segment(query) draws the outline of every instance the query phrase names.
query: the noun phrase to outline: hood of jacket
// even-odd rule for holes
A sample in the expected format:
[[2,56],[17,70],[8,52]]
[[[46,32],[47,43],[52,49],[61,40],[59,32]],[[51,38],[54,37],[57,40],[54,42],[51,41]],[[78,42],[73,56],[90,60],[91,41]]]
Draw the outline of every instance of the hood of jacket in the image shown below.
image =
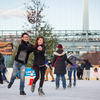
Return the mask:
[[58,51],[54,52],[54,55],[58,56],[62,56],[66,54],[63,50],[56,50]]

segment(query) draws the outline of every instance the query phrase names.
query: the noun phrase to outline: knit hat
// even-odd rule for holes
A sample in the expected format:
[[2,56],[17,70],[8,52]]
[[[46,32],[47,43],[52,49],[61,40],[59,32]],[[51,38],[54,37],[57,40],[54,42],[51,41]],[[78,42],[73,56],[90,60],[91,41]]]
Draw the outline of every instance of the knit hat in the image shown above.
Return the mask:
[[64,47],[60,44],[59,43],[58,48],[62,48]]

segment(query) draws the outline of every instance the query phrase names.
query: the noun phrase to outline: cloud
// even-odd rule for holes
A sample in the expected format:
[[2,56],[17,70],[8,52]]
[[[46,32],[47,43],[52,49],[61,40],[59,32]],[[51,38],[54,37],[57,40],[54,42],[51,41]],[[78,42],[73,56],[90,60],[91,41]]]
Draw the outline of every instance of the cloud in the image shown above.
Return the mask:
[[12,9],[8,9],[7,11],[1,10],[0,11],[0,19],[9,19],[15,17],[19,17],[21,18],[26,17],[24,16],[25,12],[24,10]]

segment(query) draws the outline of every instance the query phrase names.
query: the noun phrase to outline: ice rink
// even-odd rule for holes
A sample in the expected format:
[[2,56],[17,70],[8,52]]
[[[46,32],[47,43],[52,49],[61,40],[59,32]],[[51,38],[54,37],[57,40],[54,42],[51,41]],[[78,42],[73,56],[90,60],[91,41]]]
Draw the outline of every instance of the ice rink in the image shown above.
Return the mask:
[[[72,88],[66,88],[66,89],[65,91],[62,87],[62,81],[60,81],[60,86],[58,90],[55,89],[55,82],[51,82],[50,80],[45,82],[44,84],[43,91],[45,92],[45,96],[42,96],[42,97],[38,95],[38,91],[36,90],[38,90],[39,80],[36,85],[35,92],[33,93],[31,93],[30,88],[30,86],[28,86],[29,80],[26,80],[25,83],[25,91],[27,95],[25,96],[20,96],[19,93],[19,82],[20,82],[19,80],[15,80],[15,81],[12,87],[10,88],[12,89],[8,89],[7,86],[9,84],[5,83],[4,84],[2,88],[0,84],[0,100],[100,100],[100,81],[94,80],[87,81],[85,80],[77,80],[77,86],[75,87],[72,86]],[[68,85],[68,80],[66,82]]]

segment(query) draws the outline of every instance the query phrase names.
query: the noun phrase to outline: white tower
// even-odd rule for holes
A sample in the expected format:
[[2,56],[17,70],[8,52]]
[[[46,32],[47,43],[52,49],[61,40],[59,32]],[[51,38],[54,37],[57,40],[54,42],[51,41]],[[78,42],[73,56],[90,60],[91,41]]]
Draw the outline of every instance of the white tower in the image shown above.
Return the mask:
[[83,30],[89,30],[89,16],[88,13],[89,15],[88,10],[88,0],[83,0]]

